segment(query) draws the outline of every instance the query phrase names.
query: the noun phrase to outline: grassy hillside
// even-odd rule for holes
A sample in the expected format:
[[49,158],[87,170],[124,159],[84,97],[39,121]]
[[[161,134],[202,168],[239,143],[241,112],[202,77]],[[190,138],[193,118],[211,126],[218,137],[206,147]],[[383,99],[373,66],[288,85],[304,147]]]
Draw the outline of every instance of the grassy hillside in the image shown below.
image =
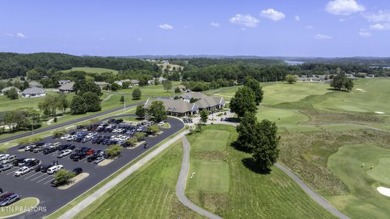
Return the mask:
[[274,168],[271,174],[265,175],[257,173],[253,171],[245,165],[250,157],[250,154],[237,151],[230,146],[231,141],[236,138],[236,133],[234,127],[213,125],[205,127],[202,132],[191,135],[188,138],[191,144],[191,170],[192,176],[189,177],[187,185],[187,194],[193,202],[220,215],[225,218],[332,218],[332,216],[310,199],[291,179],[278,169]]
[[65,70],[62,72],[79,71],[83,71],[89,73],[94,73],[99,74],[109,72],[111,72],[115,74],[118,74],[118,72],[117,70],[102,68],[83,67],[73,67],[73,68],[69,70]]

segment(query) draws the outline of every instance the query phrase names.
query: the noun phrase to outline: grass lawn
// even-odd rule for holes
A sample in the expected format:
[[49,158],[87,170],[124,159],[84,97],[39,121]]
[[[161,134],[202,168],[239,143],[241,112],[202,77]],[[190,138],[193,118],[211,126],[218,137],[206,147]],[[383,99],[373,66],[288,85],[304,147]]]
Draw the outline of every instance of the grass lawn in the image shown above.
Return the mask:
[[300,82],[295,84],[277,83],[268,85],[263,87],[264,94],[263,105],[274,105],[287,102],[295,102],[303,99],[311,95],[323,95],[327,93],[334,92],[328,89],[330,84],[314,83],[310,83]]
[[39,199],[31,197],[26,197],[28,198],[23,198],[20,200],[6,207],[0,207],[0,218],[5,218],[19,215],[20,214],[24,213],[24,210],[28,209],[32,209],[39,205]]
[[[287,176],[282,172],[277,169],[273,169],[272,173],[268,175],[264,175],[256,173],[249,169],[244,164],[251,155],[237,151],[231,147],[229,145],[236,136],[235,127],[216,125],[210,125],[203,128],[202,133],[196,133],[188,136],[191,146],[191,169],[190,173],[195,172],[192,178],[188,178],[187,188],[186,192],[190,199],[197,204],[225,218],[333,218],[327,212],[315,203]],[[194,148],[201,147],[206,148],[210,145],[202,144],[198,143],[209,137],[209,132],[230,132],[230,136],[222,141],[216,138],[212,138],[213,144],[224,144],[219,147],[218,156],[216,156],[216,151],[198,151]]]
[[136,173],[129,177],[98,199],[90,206],[75,217],[80,218],[169,218],[198,218],[195,213],[185,208],[177,199],[175,193],[175,188],[181,164],[182,155],[181,140],[166,150]]
[[390,187],[390,171],[389,167],[390,161],[390,147],[387,149],[370,144],[359,144],[355,145],[341,146],[337,153],[330,156],[328,164],[330,169],[346,183],[350,192],[347,194],[333,197],[329,199],[333,204],[353,218],[388,218],[390,214],[390,198],[382,195],[376,191],[376,187],[381,186]]
[[202,138],[198,138],[197,141],[195,141],[191,142],[191,151],[195,152],[216,151],[222,151],[226,149],[231,133],[227,131],[221,130],[216,130],[208,129],[203,132],[202,133]]
[[73,67],[72,69],[68,70],[61,71],[64,72],[79,71],[83,71],[89,73],[94,73],[99,74],[107,72],[111,72],[115,74],[118,74],[118,72],[117,70],[102,68],[83,67]]
[[264,119],[267,119],[271,121],[277,123],[278,127],[282,127],[287,125],[291,125],[295,126],[301,123],[308,121],[309,119],[307,116],[301,113],[297,110],[285,109],[266,107],[261,106],[258,110],[256,115],[258,120],[260,121]]
[[340,111],[363,112],[368,112],[372,113],[377,112],[383,112],[385,115],[390,113],[389,95],[390,91],[390,79],[377,79],[369,79],[359,80],[355,81],[355,85],[351,93],[345,92],[334,92],[324,96],[322,101],[314,104],[314,107],[321,110]]
[[201,192],[220,193],[227,193],[229,190],[230,177],[229,172],[229,167],[227,162],[221,161],[212,161],[198,160],[194,159],[191,163],[190,177],[187,184],[187,193],[195,193],[199,191]]

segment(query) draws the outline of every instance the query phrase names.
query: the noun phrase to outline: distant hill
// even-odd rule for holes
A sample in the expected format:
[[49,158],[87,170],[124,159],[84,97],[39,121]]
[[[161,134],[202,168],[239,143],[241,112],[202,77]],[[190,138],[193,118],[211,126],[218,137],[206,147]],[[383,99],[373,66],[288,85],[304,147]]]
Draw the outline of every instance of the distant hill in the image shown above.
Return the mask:
[[104,68],[100,68],[86,67],[74,67],[68,70],[63,70],[62,72],[80,71],[83,71],[89,73],[94,73],[99,74],[103,73],[110,72],[114,73],[115,75],[118,74],[118,71],[116,70]]

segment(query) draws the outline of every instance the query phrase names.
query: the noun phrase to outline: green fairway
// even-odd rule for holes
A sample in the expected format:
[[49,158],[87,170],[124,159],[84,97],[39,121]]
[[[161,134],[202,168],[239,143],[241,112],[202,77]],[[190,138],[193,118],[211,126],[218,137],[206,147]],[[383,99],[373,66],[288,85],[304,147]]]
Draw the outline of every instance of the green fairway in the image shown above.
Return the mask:
[[195,142],[191,142],[191,150],[195,152],[214,151],[221,151],[225,150],[229,140],[231,134],[228,131],[207,129],[203,132],[202,133],[202,138],[198,138]]
[[264,119],[267,119],[271,121],[276,123],[277,125],[281,127],[290,125],[295,126],[301,123],[308,121],[308,117],[301,113],[297,110],[283,109],[277,108],[263,107],[259,107],[258,111],[256,115],[258,120],[260,121]]
[[335,92],[324,96],[322,101],[313,104],[314,107],[321,110],[341,111],[364,112],[368,112],[373,113],[377,112],[386,115],[390,114],[389,94],[390,92],[390,79],[363,79],[355,81],[355,86],[351,93],[345,92]]
[[83,67],[73,67],[72,69],[61,71],[64,72],[79,71],[83,71],[89,73],[93,73],[100,74],[102,73],[111,72],[115,74],[118,74],[118,72],[117,70],[102,68]]
[[77,216],[77,218],[166,218],[192,218],[196,217],[194,212],[187,210],[177,199],[175,193],[175,188],[180,168],[182,156],[181,142],[177,142],[147,165],[143,167],[135,174],[127,178],[107,193],[98,199],[90,206]]
[[388,166],[390,157],[390,149],[383,148],[370,144],[359,144],[355,145],[342,146],[335,155],[330,156],[328,164],[330,169],[346,183],[350,192],[347,194],[333,197],[329,199],[334,205],[349,215],[354,218],[387,218],[390,214],[390,198],[382,195],[376,191],[376,187],[381,186],[390,187]]
[[[186,193],[193,202],[225,218],[332,218],[332,216],[309,198],[291,179],[278,169],[274,168],[271,174],[266,175],[258,174],[247,168],[244,164],[250,157],[250,155],[236,150],[228,145],[236,138],[237,134],[234,127],[218,125],[210,125],[203,128],[202,133],[198,133],[188,136],[191,146],[191,169],[188,180]],[[206,148],[210,145],[216,145],[223,144],[225,146],[219,146],[218,157],[215,150],[211,151],[204,150],[200,152],[194,149],[201,145]],[[217,136],[216,132],[224,133],[229,131],[230,135],[223,141],[215,137],[210,139],[210,132]],[[206,139],[214,142],[207,145],[198,143]],[[192,172],[196,173],[191,178]]]
[[323,95],[330,92],[334,92],[329,90],[329,84],[315,83],[310,83],[300,82],[302,83],[291,84],[281,83],[271,84],[263,87],[264,93],[263,105],[275,105],[280,103],[291,102],[295,102],[303,99],[311,95]]

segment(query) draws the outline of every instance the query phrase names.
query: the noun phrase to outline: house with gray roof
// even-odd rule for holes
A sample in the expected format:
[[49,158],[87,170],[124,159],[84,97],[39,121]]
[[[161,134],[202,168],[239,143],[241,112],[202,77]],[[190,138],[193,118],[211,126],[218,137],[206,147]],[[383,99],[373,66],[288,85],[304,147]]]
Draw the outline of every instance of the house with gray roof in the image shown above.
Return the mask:
[[32,87],[30,88],[35,87],[43,88],[43,85],[40,83],[36,81],[30,81],[29,83],[29,87]]
[[3,95],[8,91],[12,89],[16,89],[17,93],[20,94],[21,90],[19,88],[12,86],[8,87],[2,89],[0,94]]
[[209,111],[214,111],[223,108],[225,104],[225,101],[223,97],[213,96],[208,96],[200,92],[186,92],[188,93],[183,93],[181,96],[185,102],[191,102],[191,100],[195,101],[200,111],[201,110],[205,109]]
[[71,82],[70,80],[60,80],[58,81],[59,85],[63,85]]
[[22,92],[22,96],[27,98],[36,97],[41,97],[46,95],[46,93],[44,89],[39,87],[31,87],[26,89]]
[[145,104],[143,108],[148,109],[153,101],[162,101],[165,107],[165,109],[168,115],[177,116],[188,116],[196,114],[200,111],[199,110],[198,106],[194,103],[190,103],[185,101],[181,99],[170,99],[159,98],[155,99],[148,99]]
[[65,84],[64,84],[58,88],[60,93],[68,93],[73,91],[74,90],[74,86],[75,82],[70,82]]

